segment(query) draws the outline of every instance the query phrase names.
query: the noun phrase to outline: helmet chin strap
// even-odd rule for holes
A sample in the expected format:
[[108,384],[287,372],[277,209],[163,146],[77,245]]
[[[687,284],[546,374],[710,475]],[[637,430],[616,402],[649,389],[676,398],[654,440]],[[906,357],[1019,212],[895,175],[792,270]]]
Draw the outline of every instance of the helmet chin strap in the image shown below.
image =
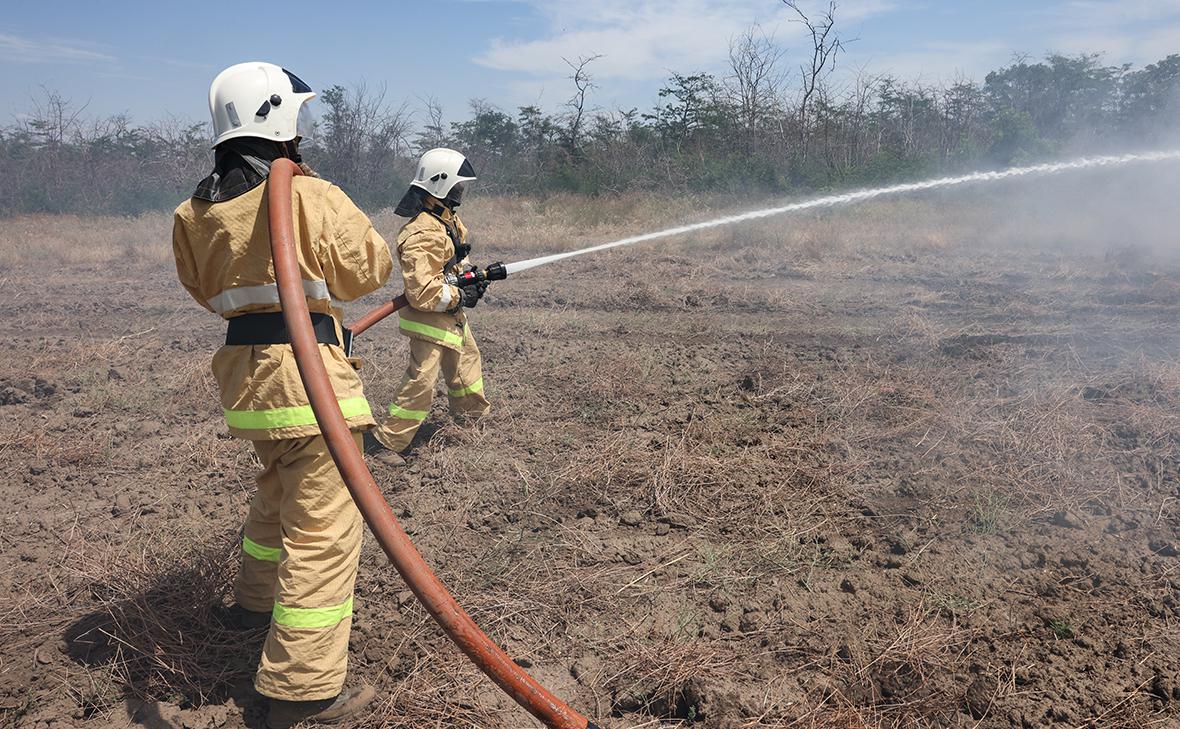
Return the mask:
[[302,164],[303,161],[298,147],[299,143],[299,138],[297,137],[291,140],[276,143],[279,145],[282,157],[289,159],[297,164]]

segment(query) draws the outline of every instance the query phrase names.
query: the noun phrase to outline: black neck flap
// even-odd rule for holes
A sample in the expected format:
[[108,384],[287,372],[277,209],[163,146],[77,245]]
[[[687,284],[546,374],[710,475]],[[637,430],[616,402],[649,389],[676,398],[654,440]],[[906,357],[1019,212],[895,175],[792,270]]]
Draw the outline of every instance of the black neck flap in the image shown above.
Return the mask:
[[301,161],[293,142],[280,143],[256,138],[245,137],[228,141],[216,146],[214,170],[199,183],[192,197],[215,203],[231,200],[255,188],[266,180],[273,160],[283,157],[290,158],[297,163]]

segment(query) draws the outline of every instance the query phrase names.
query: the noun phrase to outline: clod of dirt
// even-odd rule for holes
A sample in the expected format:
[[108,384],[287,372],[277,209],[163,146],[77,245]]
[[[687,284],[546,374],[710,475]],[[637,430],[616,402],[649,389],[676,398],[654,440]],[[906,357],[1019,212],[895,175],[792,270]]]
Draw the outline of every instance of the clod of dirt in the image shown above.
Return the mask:
[[674,528],[683,529],[691,528],[698,523],[696,518],[688,514],[677,512],[671,512],[664,516],[661,521]]
[[1140,528],[1140,523],[1132,518],[1125,517],[1121,515],[1114,515],[1105,528],[1106,533],[1114,534],[1123,531],[1132,531]]
[[714,593],[709,600],[709,606],[714,612],[723,613],[730,607],[731,601],[729,597],[722,593]]
[[131,503],[129,495],[120,493],[122,494],[117,495],[111,510],[112,515],[117,516],[128,512],[131,508]]
[[857,594],[857,587],[850,579],[846,577],[841,582],[839,587],[841,591],[850,594]]
[[984,718],[991,707],[993,691],[989,681],[983,676],[976,676],[969,685],[964,698],[964,706],[973,718],[977,720]]
[[1180,556],[1180,549],[1175,542],[1164,540],[1153,540],[1148,544],[1151,551],[1160,556],[1165,557],[1175,557]]
[[857,551],[851,542],[840,534],[830,533],[825,535],[821,535],[817,541],[823,544],[827,557],[834,562],[847,562],[852,560],[855,556]]
[[1180,685],[1177,681],[1175,676],[1171,676],[1164,674],[1157,674],[1152,681],[1151,692],[1163,701],[1180,700]]
[[1072,511],[1058,511],[1053,516],[1051,520],[1052,524],[1063,528],[1078,529],[1083,529],[1083,522],[1079,515]]
[[634,527],[642,523],[643,517],[639,511],[634,510],[630,510],[623,513],[620,517],[620,523],[626,526]]
[[28,393],[15,387],[10,386],[6,386],[0,389],[0,406],[22,404],[27,402],[31,399]]
[[739,622],[739,630],[744,633],[749,633],[754,632],[762,628],[766,622],[766,616],[760,611],[755,609],[748,612],[744,612]]
[[612,709],[617,712],[632,712],[639,711],[645,705],[645,700],[642,694],[631,692],[617,695],[614,699]]
[[592,679],[600,671],[600,661],[596,656],[591,655],[583,657],[571,665],[569,670],[571,675],[574,679],[584,683]]

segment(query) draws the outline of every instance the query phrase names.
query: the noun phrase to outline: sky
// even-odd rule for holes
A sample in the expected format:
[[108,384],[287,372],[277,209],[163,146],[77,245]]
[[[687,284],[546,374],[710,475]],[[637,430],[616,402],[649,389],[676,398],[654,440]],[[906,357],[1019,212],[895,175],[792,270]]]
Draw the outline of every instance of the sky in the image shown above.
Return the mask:
[[[801,28],[780,0],[445,0],[370,3],[316,2],[204,4],[165,2],[87,2],[11,3],[0,18],[0,124],[9,124],[52,89],[92,115],[125,113],[141,123],[175,117],[200,121],[207,117],[207,85],[221,68],[246,60],[267,60],[289,68],[315,88],[362,83],[386,90],[388,100],[419,116],[426,97],[438,99],[449,122],[466,118],[470,99],[481,99],[508,111],[529,103],[553,111],[572,93],[567,60],[600,55],[589,67],[595,83],[590,104],[603,109],[650,108],[669,73],[724,72],[730,39],[755,24],[784,48],[785,69],[795,72],[807,49]],[[858,69],[933,83],[964,77],[977,79],[1020,54],[1102,52],[1107,62],[1143,65],[1180,51],[1180,0],[839,0],[837,18],[848,49],[839,64],[846,79]],[[818,7],[815,1],[802,0],[805,9]]]

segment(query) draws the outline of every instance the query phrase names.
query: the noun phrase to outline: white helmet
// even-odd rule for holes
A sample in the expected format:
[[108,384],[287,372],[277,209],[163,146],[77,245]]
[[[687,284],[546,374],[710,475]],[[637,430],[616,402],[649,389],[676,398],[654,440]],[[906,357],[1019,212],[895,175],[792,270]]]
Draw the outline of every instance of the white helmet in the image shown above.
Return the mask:
[[434,148],[424,153],[418,165],[415,179],[411,182],[411,186],[418,187],[441,201],[445,199],[456,184],[476,179],[475,171],[464,155],[455,150],[447,148]]
[[252,137],[282,142],[310,135],[313,124],[311,115],[305,104],[316,95],[309,86],[292,73],[276,65],[263,62],[248,62],[234,65],[221,72],[212,82],[209,92],[209,103],[215,135],[214,146],[231,139],[243,137]]

